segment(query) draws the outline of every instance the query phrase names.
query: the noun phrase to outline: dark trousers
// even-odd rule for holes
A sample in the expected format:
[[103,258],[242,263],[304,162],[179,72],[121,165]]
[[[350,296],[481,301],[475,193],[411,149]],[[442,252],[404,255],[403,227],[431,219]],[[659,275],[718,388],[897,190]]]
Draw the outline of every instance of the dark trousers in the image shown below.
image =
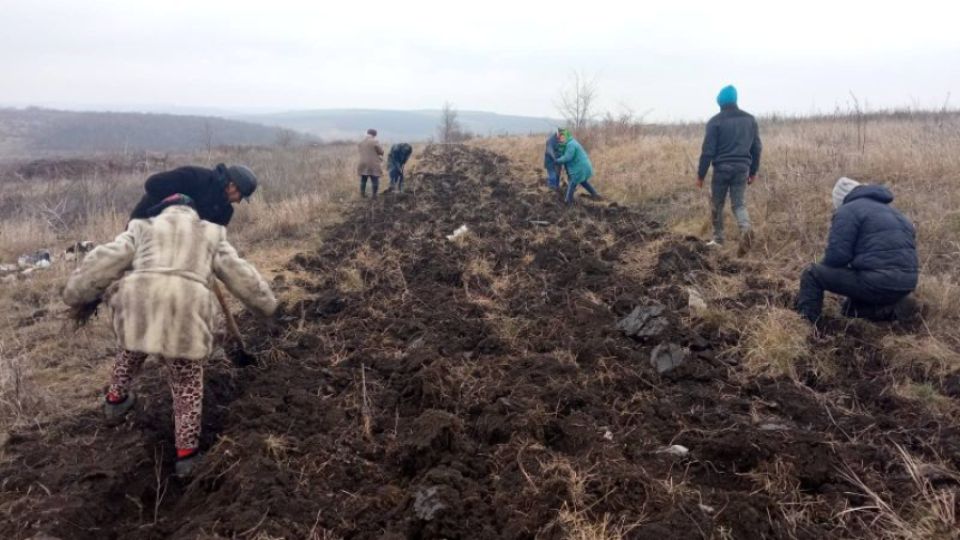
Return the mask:
[[732,208],[741,233],[750,230],[751,224],[745,202],[745,196],[749,171],[749,167],[727,164],[714,165],[711,187],[712,207],[712,218],[714,230],[714,240],[718,243],[724,243],[724,227],[723,210],[728,194],[731,201]]
[[[885,311],[876,308],[893,305],[908,295],[910,291],[891,291],[868,286],[857,271],[849,268],[834,268],[819,264],[813,264],[802,273],[800,281],[800,290],[796,300],[795,308],[799,313],[812,322],[817,320],[821,316],[825,290],[849,298],[848,306],[855,306],[854,310],[866,313],[872,311]],[[849,307],[846,311],[850,314]]]
[[598,197],[598,193],[592,185],[588,181],[584,181],[579,183],[574,183],[571,181],[569,181],[565,199],[566,204],[570,205],[573,201],[574,193],[578,185],[583,187],[592,197]]
[[392,169],[389,171],[390,181],[390,187],[398,192],[402,192],[402,187],[404,176],[403,170]]
[[361,175],[360,186],[361,196],[366,196],[366,191],[367,179],[369,178],[371,182],[372,196],[376,197],[378,192],[379,186],[379,177],[371,175]]

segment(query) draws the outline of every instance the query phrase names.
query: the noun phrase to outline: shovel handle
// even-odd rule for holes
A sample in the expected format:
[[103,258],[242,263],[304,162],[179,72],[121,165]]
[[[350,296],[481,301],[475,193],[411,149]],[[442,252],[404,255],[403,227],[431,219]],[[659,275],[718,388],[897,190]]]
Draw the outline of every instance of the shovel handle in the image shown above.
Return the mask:
[[213,281],[212,289],[221,307],[225,317],[228,329],[233,338],[240,344],[241,350],[243,347],[243,341],[238,327],[232,313],[228,307],[225,298],[221,289],[216,281]]

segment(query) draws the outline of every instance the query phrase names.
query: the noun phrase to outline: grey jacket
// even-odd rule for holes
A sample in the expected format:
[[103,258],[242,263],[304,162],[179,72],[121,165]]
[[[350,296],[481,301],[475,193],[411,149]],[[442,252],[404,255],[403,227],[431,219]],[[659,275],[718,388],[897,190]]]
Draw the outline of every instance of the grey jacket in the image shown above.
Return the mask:
[[725,164],[740,165],[748,169],[750,177],[756,175],[759,167],[762,148],[758,125],[753,116],[741,110],[735,105],[725,107],[707,123],[698,170],[698,177],[704,179],[711,164],[716,165]]

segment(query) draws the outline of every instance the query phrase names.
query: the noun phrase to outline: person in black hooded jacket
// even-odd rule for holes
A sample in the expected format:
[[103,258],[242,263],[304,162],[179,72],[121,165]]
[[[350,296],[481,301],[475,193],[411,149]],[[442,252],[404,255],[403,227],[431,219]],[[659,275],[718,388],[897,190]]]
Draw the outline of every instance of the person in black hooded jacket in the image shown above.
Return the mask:
[[894,198],[890,190],[883,186],[864,185],[845,177],[838,180],[833,191],[833,200],[836,211],[830,229],[825,255],[820,263],[811,265],[802,273],[796,308],[808,321],[815,322],[820,318],[825,290],[846,296],[845,314],[880,320],[891,320],[899,314],[897,308],[916,287],[918,282],[919,264],[916,248],[916,234],[914,226],[901,212],[890,206]]
[[187,166],[155,174],[149,177],[145,184],[145,193],[132,212],[129,219],[144,219],[157,216],[162,209],[162,200],[175,194],[184,194],[191,198],[201,219],[226,227],[232,218],[234,210],[231,205],[251,196],[257,187],[257,178],[249,168],[241,165],[227,167],[223,164],[219,164],[213,169],[191,166]]

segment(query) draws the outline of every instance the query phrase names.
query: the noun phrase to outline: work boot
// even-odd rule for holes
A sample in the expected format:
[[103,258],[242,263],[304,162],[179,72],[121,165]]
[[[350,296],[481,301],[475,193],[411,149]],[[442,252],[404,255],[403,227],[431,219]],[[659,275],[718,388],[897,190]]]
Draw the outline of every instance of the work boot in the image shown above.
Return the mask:
[[136,402],[135,394],[130,390],[125,399],[117,403],[113,403],[106,399],[104,402],[104,415],[108,425],[116,425],[122,423],[125,419],[126,414],[132,409]]
[[910,323],[916,321],[921,315],[921,307],[919,303],[912,295],[908,295],[897,302],[893,307],[893,320],[900,322]]
[[182,458],[178,458],[175,464],[175,472],[176,476],[186,479],[192,477],[200,463],[202,456],[198,449],[188,456]]
[[741,233],[738,249],[737,256],[742,257],[749,253],[752,248],[754,237],[753,230],[748,230]]

